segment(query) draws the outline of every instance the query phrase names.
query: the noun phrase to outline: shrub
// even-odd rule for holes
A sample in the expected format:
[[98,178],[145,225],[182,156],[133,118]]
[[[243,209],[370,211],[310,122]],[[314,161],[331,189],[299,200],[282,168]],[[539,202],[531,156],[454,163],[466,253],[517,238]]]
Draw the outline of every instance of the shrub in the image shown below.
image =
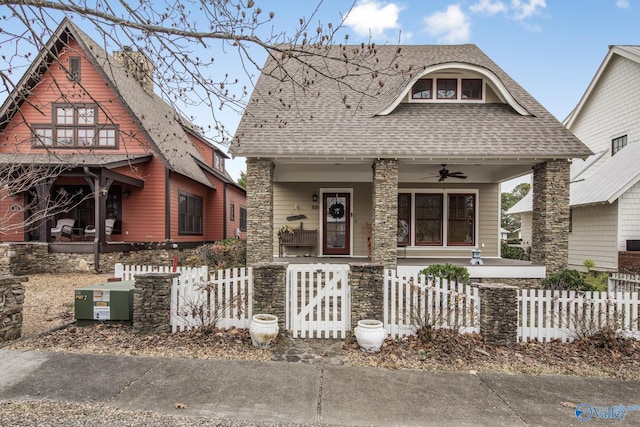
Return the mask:
[[449,281],[455,281],[456,283],[469,284],[470,278],[467,268],[463,266],[456,266],[449,263],[444,264],[434,264],[420,271],[420,274],[429,275],[440,278],[443,278]]
[[557,290],[580,290],[584,291],[589,290],[588,285],[583,275],[576,270],[563,269],[565,270],[551,274],[551,275],[541,281],[541,285],[544,289]]
[[195,250],[195,255],[185,261],[191,266],[205,265],[212,269],[221,269],[243,267],[246,265],[246,240],[238,239],[227,239],[225,240],[216,242],[212,244],[206,244],[199,247]]
[[512,246],[506,243],[502,243],[501,248],[501,252],[502,258],[508,259],[525,260],[529,260],[529,256],[522,247],[516,246]]

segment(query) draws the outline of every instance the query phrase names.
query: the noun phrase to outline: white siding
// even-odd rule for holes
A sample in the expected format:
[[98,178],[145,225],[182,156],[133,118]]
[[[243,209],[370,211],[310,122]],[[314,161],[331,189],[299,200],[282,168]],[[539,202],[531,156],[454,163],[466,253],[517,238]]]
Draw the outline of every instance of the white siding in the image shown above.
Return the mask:
[[618,201],[619,228],[618,239],[618,251],[626,251],[626,240],[640,240],[640,183],[637,183],[621,196]]
[[640,140],[640,96],[640,64],[615,55],[611,60],[607,68],[601,77],[598,85],[593,89],[590,99],[584,106],[581,114],[570,129],[594,152],[607,151],[604,157],[600,160],[600,164],[611,156],[611,139],[627,134],[628,144]]
[[611,205],[601,205],[573,208],[573,215],[572,232],[569,233],[569,268],[584,270],[583,264],[585,260],[592,260],[595,264],[595,268],[599,270],[617,270],[617,215],[618,209],[617,202]]

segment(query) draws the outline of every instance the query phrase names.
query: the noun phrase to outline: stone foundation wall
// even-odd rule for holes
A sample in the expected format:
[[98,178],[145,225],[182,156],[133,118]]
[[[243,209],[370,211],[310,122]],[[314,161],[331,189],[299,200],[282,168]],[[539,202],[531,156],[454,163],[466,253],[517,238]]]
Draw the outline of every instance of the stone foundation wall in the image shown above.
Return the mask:
[[26,281],[27,277],[4,276],[0,278],[0,342],[13,339],[19,338],[22,332],[23,312],[23,306],[25,294],[24,286],[22,282]]
[[[23,275],[47,273],[94,273],[94,253],[49,253],[47,243],[5,243],[0,245],[0,274],[11,275]],[[135,251],[100,253],[100,268],[106,274],[113,273],[114,265],[118,263],[133,265],[172,265],[174,257],[178,256],[179,265],[184,265],[186,260],[195,254],[195,249],[151,249]]]
[[622,273],[631,274],[640,274],[640,251],[623,251],[618,253],[618,272]]
[[170,315],[171,297],[171,289],[174,278],[180,275],[177,273],[149,273],[145,274],[136,275],[135,286],[133,300],[133,331],[140,334],[159,334],[171,332],[171,319]]
[[351,289],[351,332],[356,327],[359,320],[368,319],[373,319],[383,321],[384,308],[383,278],[384,266],[379,264],[350,264],[349,282]]

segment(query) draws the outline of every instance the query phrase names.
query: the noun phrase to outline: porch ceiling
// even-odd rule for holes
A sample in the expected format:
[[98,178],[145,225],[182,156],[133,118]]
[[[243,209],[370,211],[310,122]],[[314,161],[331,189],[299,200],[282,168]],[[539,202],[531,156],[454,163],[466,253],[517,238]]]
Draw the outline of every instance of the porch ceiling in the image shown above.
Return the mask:
[[[528,174],[533,166],[543,160],[524,160],[460,161],[434,160],[427,162],[423,160],[410,160],[400,159],[399,164],[399,182],[404,183],[429,184],[438,182],[438,172],[444,163],[451,172],[462,171],[468,178],[464,180],[452,178],[445,182],[450,183],[497,183]],[[372,161],[369,157],[361,160],[347,159],[275,159],[274,181],[279,182],[372,182]]]

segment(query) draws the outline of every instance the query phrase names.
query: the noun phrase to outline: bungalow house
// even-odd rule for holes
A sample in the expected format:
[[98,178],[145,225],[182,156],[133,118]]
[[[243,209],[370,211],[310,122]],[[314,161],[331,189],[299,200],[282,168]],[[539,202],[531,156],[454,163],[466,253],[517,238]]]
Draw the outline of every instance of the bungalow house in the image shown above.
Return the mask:
[[[569,159],[589,157],[591,151],[475,45],[415,45],[411,46],[336,46],[329,48],[312,47],[303,65],[292,55],[278,53],[267,60],[231,146],[231,155],[247,157],[248,236],[247,245],[248,263],[269,262],[279,255],[281,228],[310,230],[318,236],[312,249],[319,257],[360,257],[388,267],[396,267],[398,258],[470,259],[474,248],[481,249],[483,258],[500,258],[500,182],[533,170],[539,220],[534,226],[535,251],[531,260],[553,272],[566,266],[567,254]],[[283,256],[311,254],[310,248],[286,248]]]
[[[62,252],[127,251],[156,244],[169,244],[173,248],[193,247],[204,242],[245,235],[246,211],[246,191],[234,182],[225,169],[226,154],[209,141],[173,108],[154,93],[152,61],[143,54],[127,49],[110,55],[70,20],[65,18],[0,108],[0,164],[22,164],[27,169],[38,165],[39,171],[58,170],[50,178],[36,182],[31,188],[10,194],[0,205],[3,212],[19,212],[19,215],[5,216],[2,221],[16,221],[18,228],[0,236],[0,242],[40,241],[51,242],[49,250]],[[71,195],[70,201],[52,216],[45,216],[34,225],[26,221],[38,209],[49,209],[48,201],[60,194]],[[59,219],[67,219],[71,225],[65,234],[55,230]]]
[[[640,90],[640,46],[610,46],[606,56],[576,107],[562,123],[596,153],[585,160],[576,159],[571,166],[570,204],[571,210],[569,237],[569,268],[582,269],[585,260],[593,261],[597,270],[640,273],[640,168],[640,125],[638,118],[640,103],[637,94]],[[521,214],[523,227],[530,230],[532,218],[532,201],[535,196],[535,187],[533,195],[529,194],[507,212]]]

